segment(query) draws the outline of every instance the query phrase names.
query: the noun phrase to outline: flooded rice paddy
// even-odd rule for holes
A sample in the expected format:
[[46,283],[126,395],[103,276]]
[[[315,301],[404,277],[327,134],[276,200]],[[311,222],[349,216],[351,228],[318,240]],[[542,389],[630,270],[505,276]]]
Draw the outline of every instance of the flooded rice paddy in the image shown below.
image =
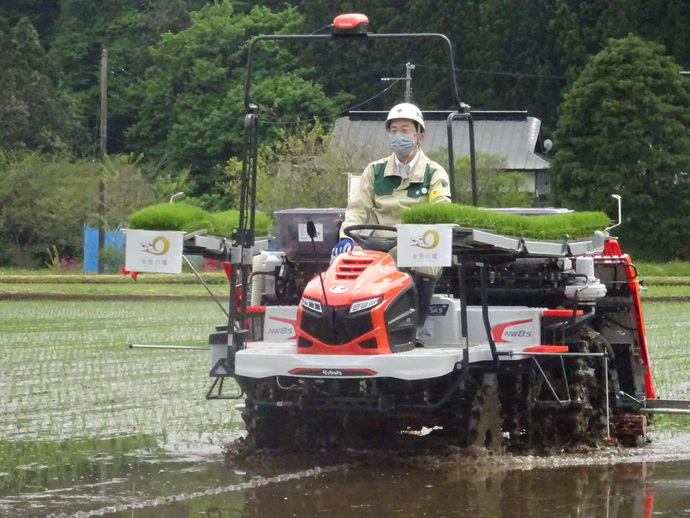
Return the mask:
[[[650,445],[637,449],[608,448],[542,457],[491,455],[484,451],[446,450],[431,453],[387,451],[349,453],[340,458],[308,457],[245,458],[235,446],[243,434],[241,421],[232,401],[205,401],[204,396],[210,384],[206,352],[128,349],[130,343],[203,346],[216,325],[222,325],[224,316],[212,302],[191,301],[84,301],[0,301],[0,516],[15,517],[71,516],[146,517],[256,517],[373,516],[576,517],[690,516],[690,420],[679,417],[661,419],[654,425]],[[687,344],[690,337],[690,304],[664,302],[645,305],[657,391],[665,398],[690,398]]]

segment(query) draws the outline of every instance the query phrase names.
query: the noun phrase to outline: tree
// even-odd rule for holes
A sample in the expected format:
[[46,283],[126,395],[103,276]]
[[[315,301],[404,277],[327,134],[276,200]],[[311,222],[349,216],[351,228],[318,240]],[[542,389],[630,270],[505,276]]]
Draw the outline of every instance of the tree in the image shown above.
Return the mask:
[[[343,207],[347,206],[347,195],[348,173],[359,175],[368,163],[381,157],[372,155],[372,150],[363,151],[336,147],[332,142],[333,134],[326,131],[318,120],[310,128],[302,130],[292,135],[286,133],[275,143],[261,145],[258,154],[257,190],[256,198],[257,209],[269,214],[279,210],[300,207],[312,208]],[[239,199],[240,175],[242,164],[238,159],[231,159],[225,170],[230,179],[226,184],[226,191],[234,199]]]
[[38,35],[28,18],[22,18],[11,29],[0,20],[0,84],[0,146],[5,150],[40,150],[50,152],[68,149],[76,134],[78,125],[73,113],[73,108],[66,95],[50,78],[45,52],[39,41]]
[[[176,34],[166,33],[152,52],[154,62],[140,85],[139,120],[129,130],[127,135],[135,150],[178,169],[189,168],[191,181],[196,185],[196,195],[220,190],[218,184],[222,179],[222,167],[228,158],[242,153],[244,109],[244,87],[247,51],[252,35],[301,32],[302,18],[294,8],[274,13],[265,8],[254,7],[246,14],[236,12],[232,1],[226,0],[206,7],[193,14],[190,28]],[[253,80],[252,97],[261,107],[262,137],[273,141],[284,128],[293,131],[314,117],[336,113],[346,96],[327,97],[320,86],[310,79],[311,71],[301,64],[299,57],[288,49],[270,42],[257,49]]]
[[83,232],[84,224],[96,227],[98,219],[98,187],[99,175],[103,174],[106,190],[106,229],[112,229],[124,222],[132,212],[154,202],[152,185],[142,177],[135,162],[128,157],[108,157],[104,165],[96,164],[89,161],[70,161],[33,153],[14,158],[0,155],[0,249],[0,266],[34,267],[43,265],[47,260],[46,249],[54,250],[59,257],[79,258],[82,254]]
[[130,89],[135,88],[139,78],[150,63],[148,48],[157,42],[161,32],[183,26],[189,18],[183,1],[165,0],[110,0],[106,2],[94,2],[90,0],[61,0],[59,15],[55,21],[55,35],[50,44],[48,59],[55,64],[55,76],[68,90],[81,118],[81,124],[88,135],[72,149],[76,154],[92,156],[97,152],[100,105],[101,57],[103,48],[108,51],[108,135],[107,150],[111,153],[119,153],[126,149],[126,143],[123,135],[126,128],[137,120],[138,106],[131,101]]
[[26,17],[36,29],[42,39],[49,38],[52,34],[56,17],[59,10],[59,0],[11,0],[3,2],[0,6],[0,18],[6,18],[10,25],[14,25],[21,19]]
[[622,39],[611,40],[604,50],[589,60],[581,74],[566,92],[555,136],[556,152],[551,171],[552,202],[580,210],[604,210],[612,216],[617,215],[610,194],[622,195],[624,209],[624,221],[617,231],[626,247],[649,259],[687,258],[687,244],[690,240],[690,94],[688,87],[679,73],[680,67],[664,54],[664,47],[632,35]]
[[[524,188],[524,175],[518,171],[505,171],[505,159],[499,156],[479,152],[476,157],[476,174],[477,202],[478,206],[494,208],[501,207],[532,207],[534,203],[534,197],[532,193]],[[461,156],[454,159],[454,178],[455,192],[453,202],[460,204],[469,205],[473,203],[470,156]],[[428,154],[429,156],[448,170],[448,159],[447,148],[442,148]]]

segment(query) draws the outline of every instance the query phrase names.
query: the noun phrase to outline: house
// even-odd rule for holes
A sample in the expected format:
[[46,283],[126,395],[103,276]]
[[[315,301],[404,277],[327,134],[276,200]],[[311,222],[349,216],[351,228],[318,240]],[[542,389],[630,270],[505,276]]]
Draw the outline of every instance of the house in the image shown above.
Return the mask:
[[[476,152],[500,156],[504,159],[506,171],[520,171],[524,176],[524,189],[534,193],[538,200],[543,199],[548,190],[548,172],[549,162],[543,155],[545,149],[540,134],[541,121],[523,111],[471,111],[474,123],[475,145]],[[387,137],[382,128],[388,112],[350,112],[347,117],[342,117],[336,120],[334,128],[334,144],[340,147],[348,146],[357,149],[370,151],[373,156],[382,156],[389,152],[387,146]],[[423,147],[426,152],[448,148],[448,138],[447,121],[450,111],[425,111],[424,115],[426,130],[426,134]],[[456,120],[452,127],[454,146],[453,150],[456,157],[469,154],[469,127],[466,121]]]

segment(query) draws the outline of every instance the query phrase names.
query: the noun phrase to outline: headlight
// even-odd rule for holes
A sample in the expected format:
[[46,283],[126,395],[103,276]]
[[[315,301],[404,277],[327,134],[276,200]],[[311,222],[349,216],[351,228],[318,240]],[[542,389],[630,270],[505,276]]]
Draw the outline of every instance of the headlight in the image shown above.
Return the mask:
[[306,298],[302,298],[301,302],[302,306],[313,311],[320,313],[322,313],[322,306],[320,302],[316,300]]
[[379,296],[379,297],[357,301],[353,303],[350,307],[350,312],[351,314],[371,308],[379,304],[383,300],[383,296]]

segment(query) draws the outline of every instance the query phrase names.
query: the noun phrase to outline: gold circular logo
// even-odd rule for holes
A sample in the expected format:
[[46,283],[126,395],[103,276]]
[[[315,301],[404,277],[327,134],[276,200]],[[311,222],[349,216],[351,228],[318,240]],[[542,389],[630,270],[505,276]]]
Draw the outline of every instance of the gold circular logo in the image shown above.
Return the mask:
[[149,250],[145,251],[151,254],[159,256],[164,255],[168,252],[170,248],[170,242],[166,237],[160,236],[152,240]]
[[425,232],[422,236],[420,242],[415,245],[419,247],[425,249],[433,249],[438,245],[440,240],[440,236],[438,232],[432,229]]

